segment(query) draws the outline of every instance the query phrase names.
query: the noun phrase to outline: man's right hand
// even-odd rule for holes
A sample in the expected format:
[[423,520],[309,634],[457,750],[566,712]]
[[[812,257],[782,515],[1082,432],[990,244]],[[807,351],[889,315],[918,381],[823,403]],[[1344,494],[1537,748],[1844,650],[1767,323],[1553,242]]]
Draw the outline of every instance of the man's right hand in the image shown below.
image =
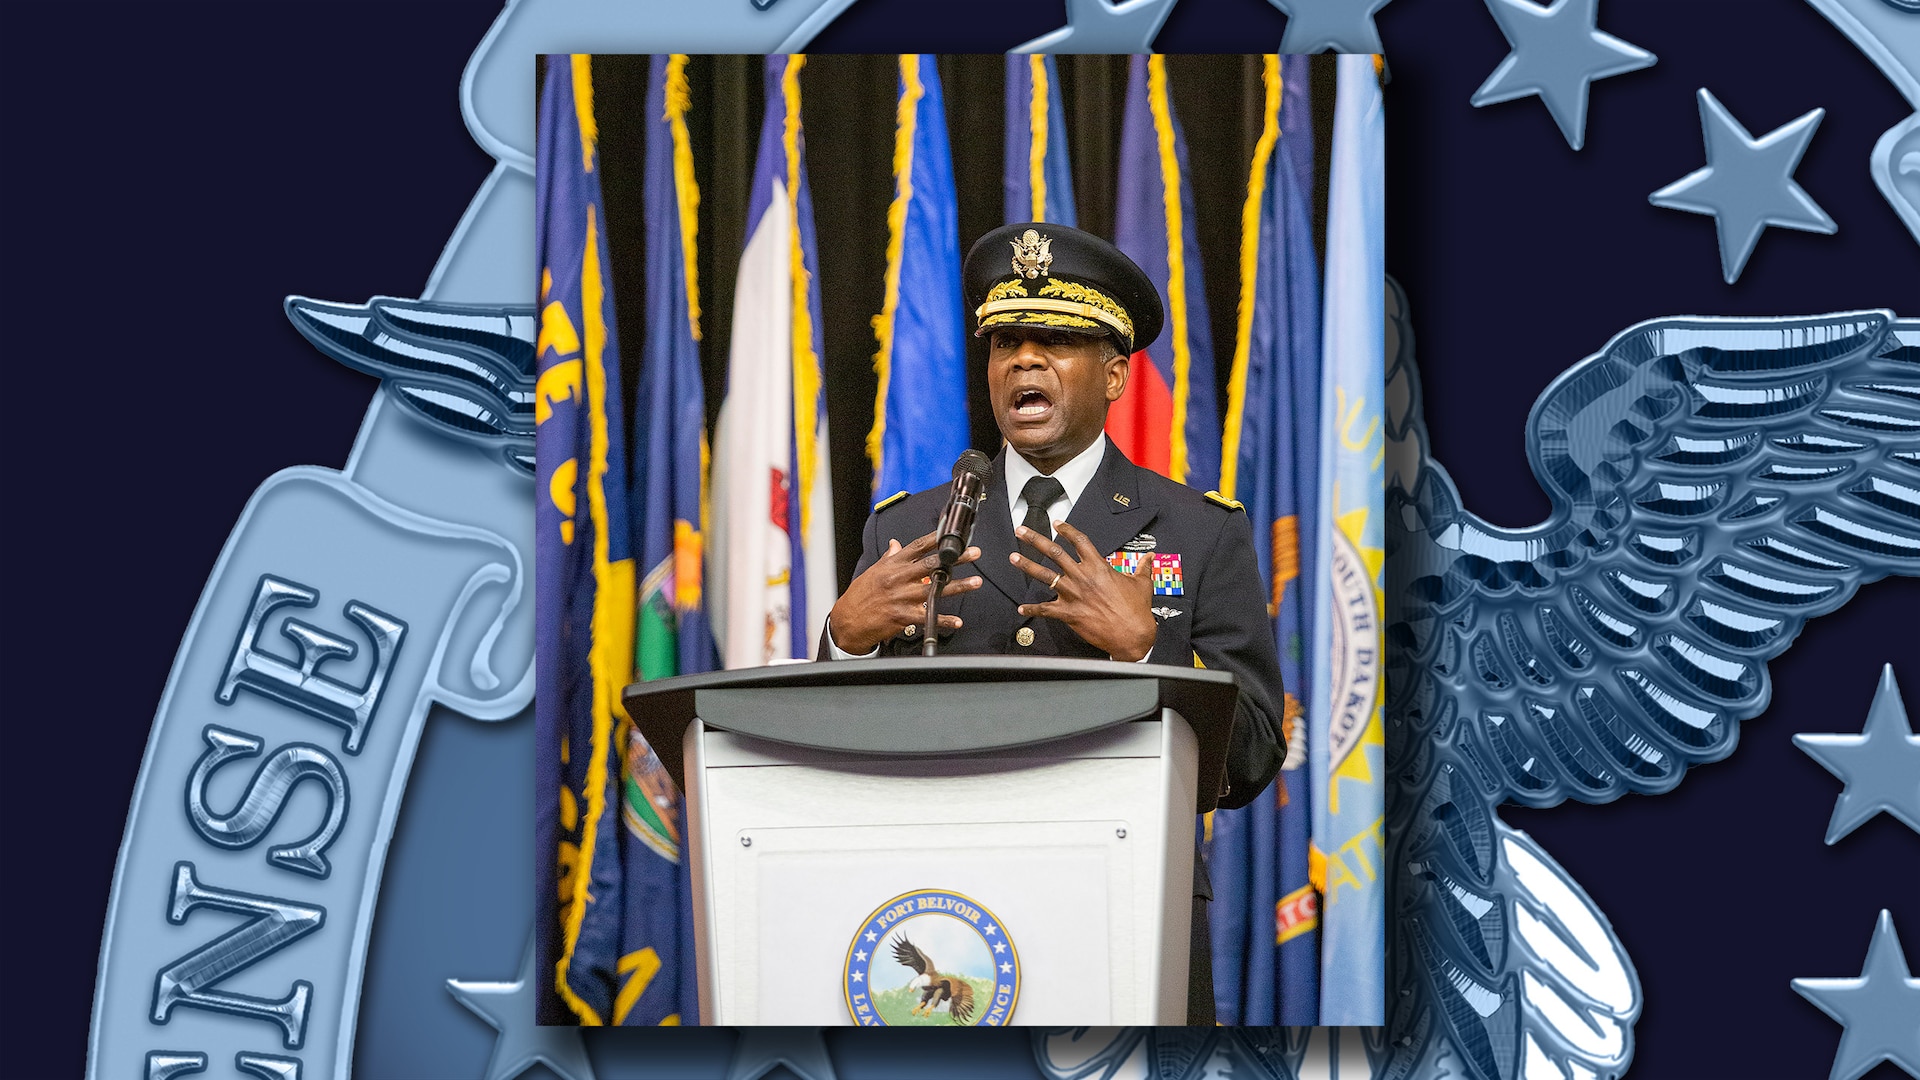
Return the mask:
[[[853,580],[829,614],[829,627],[834,644],[845,653],[866,654],[911,625],[923,625],[926,613],[926,591],[930,573],[938,567],[937,534],[930,532],[904,547],[896,540],[890,540],[887,552]],[[978,588],[984,580],[978,575],[949,582],[940,595],[944,596],[963,594]],[[956,615],[940,615],[938,628],[949,632],[963,625]],[[978,559],[981,553],[978,547],[967,548],[956,565],[964,565]]]

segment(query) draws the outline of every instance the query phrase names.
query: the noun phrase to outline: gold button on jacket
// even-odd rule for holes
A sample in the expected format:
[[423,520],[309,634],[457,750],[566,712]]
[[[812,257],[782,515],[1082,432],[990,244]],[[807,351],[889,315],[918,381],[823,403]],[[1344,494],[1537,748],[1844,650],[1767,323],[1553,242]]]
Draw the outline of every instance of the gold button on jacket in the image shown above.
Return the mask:
[[1015,636],[1018,645],[1025,646],[1030,646],[1036,637],[1031,627],[1020,627]]

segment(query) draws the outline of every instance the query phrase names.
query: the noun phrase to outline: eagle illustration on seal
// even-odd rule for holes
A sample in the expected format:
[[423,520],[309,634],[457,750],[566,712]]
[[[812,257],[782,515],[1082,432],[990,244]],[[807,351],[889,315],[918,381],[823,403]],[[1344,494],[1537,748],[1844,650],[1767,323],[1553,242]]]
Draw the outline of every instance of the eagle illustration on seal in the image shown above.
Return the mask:
[[915,978],[908,983],[908,989],[920,991],[919,1001],[911,1010],[914,1015],[929,1015],[942,1004],[946,1004],[953,1023],[962,1025],[970,1023],[974,1005],[972,985],[958,975],[940,973],[931,957],[903,936],[891,942],[895,960],[917,972]]

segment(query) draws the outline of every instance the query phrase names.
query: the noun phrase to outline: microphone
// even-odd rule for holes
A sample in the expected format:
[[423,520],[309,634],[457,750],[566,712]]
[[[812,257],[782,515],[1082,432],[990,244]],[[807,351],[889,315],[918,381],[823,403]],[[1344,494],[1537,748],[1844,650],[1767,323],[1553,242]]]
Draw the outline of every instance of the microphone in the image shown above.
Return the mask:
[[950,577],[950,571],[969,545],[979,503],[984,495],[990,471],[990,460],[978,450],[968,449],[961,454],[953,468],[950,495],[939,519],[938,566],[928,577],[922,640],[922,656],[937,655],[937,599]]
[[938,553],[941,571],[951,570],[969,545],[979,503],[984,495],[990,471],[990,459],[978,450],[968,449],[960,455],[953,467],[951,492],[939,520]]

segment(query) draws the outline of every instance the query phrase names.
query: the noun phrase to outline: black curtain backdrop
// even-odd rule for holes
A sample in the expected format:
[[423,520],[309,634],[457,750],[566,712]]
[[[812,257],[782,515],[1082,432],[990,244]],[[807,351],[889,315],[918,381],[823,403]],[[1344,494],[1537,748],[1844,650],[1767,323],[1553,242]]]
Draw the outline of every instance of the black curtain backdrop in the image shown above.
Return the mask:
[[[840,588],[850,581],[873,492],[865,446],[877,387],[871,319],[881,311],[897,96],[898,58],[890,55],[810,55],[801,74],[802,118],[816,225]],[[1223,415],[1237,319],[1241,211],[1264,102],[1260,56],[1193,55],[1166,58],[1175,112],[1184,131]],[[710,432],[725,390],[735,274],[746,237],[746,211],[763,111],[762,56],[693,56],[688,72],[692,101],[689,125],[700,196],[698,235],[703,364]],[[628,395],[636,385],[645,325],[643,184],[649,57],[603,54],[591,61],[614,296]],[[977,237],[1003,222],[1004,60],[997,54],[938,57],[955,174],[963,255]],[[1112,239],[1118,154],[1129,57],[1086,55],[1057,57],[1080,227]],[[1334,88],[1332,55],[1311,58],[1315,154],[1315,244],[1324,264],[1324,227]],[[973,445],[991,454],[1001,444],[986,402],[983,346],[974,341],[968,391]]]

